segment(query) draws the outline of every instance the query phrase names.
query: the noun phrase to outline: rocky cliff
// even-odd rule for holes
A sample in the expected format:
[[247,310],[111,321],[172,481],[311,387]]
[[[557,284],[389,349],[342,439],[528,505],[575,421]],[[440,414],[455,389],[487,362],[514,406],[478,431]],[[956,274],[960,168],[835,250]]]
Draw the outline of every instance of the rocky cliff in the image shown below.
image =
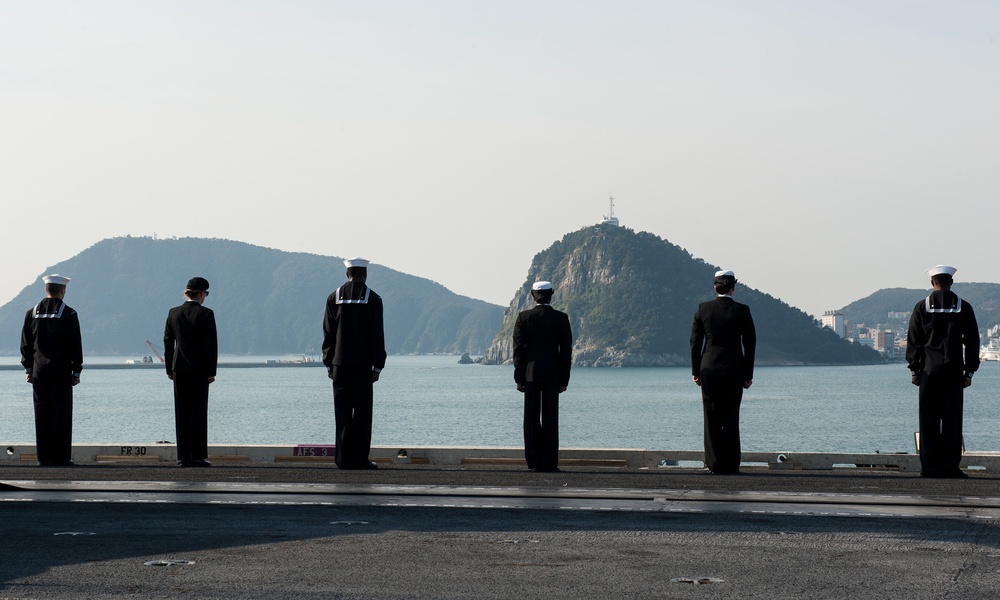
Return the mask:
[[[697,304],[713,298],[712,279],[717,268],[653,234],[600,224],[573,232],[534,257],[524,282],[505,311],[503,324],[483,358],[485,364],[503,364],[511,361],[513,324],[518,313],[533,306],[529,289],[535,280],[551,280],[555,289],[553,306],[568,313],[574,332],[574,365],[631,367],[650,366],[688,366],[691,322]],[[830,331],[820,328],[814,318],[764,293],[739,284],[736,299],[751,306],[758,333],[757,364],[869,364],[883,361],[876,352],[844,341]]]

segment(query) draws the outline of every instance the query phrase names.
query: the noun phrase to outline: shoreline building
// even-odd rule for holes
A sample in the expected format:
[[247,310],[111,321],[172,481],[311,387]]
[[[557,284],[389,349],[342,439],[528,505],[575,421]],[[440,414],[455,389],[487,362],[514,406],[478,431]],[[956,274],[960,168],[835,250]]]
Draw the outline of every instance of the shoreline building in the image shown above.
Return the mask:
[[873,332],[873,348],[877,351],[881,352],[890,358],[894,357],[895,347],[895,333],[890,329],[880,329]]
[[825,311],[821,319],[821,323],[823,327],[829,328],[835,332],[839,337],[844,338],[846,333],[846,326],[843,313],[836,311]]

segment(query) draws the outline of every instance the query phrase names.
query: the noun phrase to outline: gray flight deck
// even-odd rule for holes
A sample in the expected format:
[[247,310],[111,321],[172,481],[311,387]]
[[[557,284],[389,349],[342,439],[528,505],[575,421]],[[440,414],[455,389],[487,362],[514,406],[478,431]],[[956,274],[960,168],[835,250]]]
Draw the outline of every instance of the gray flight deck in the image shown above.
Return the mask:
[[71,468],[44,468],[23,462],[0,462],[0,598],[883,598],[1000,598],[1000,475],[981,470],[965,480],[923,479],[913,473],[883,469],[783,470],[745,466],[743,475],[713,476],[700,469],[569,466],[559,473],[531,473],[516,465],[452,465],[383,464],[378,471],[342,471],[328,464],[240,464],[187,470],[163,464],[85,462]]

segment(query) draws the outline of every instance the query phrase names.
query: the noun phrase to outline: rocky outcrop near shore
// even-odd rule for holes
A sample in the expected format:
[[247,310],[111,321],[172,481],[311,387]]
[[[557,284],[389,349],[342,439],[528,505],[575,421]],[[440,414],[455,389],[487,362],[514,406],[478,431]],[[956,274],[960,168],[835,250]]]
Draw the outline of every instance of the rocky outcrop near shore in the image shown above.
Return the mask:
[[[503,325],[483,357],[482,364],[505,364],[511,362],[513,325],[518,314],[534,305],[529,290],[535,280],[551,280],[555,290],[552,306],[568,313],[574,333],[574,365],[601,367],[679,367],[689,365],[691,322],[697,304],[715,297],[711,282],[717,267],[652,234],[604,224],[572,232],[534,257],[525,280],[504,313]],[[884,362],[881,356],[870,349],[846,342],[828,329],[822,329],[814,318],[764,293],[741,284],[737,288],[737,300],[751,306],[758,333],[757,359],[759,364],[871,364]]]

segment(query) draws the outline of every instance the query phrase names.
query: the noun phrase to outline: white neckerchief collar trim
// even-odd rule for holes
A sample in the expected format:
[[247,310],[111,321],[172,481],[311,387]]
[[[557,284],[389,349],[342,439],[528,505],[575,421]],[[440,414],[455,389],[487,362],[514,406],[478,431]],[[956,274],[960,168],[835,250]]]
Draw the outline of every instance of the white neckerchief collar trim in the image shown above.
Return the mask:
[[955,308],[932,308],[931,301],[931,294],[925,298],[925,311],[929,313],[961,313],[962,302],[961,298],[955,295],[956,300],[955,304]]
[[64,302],[60,301],[60,305],[58,311],[55,313],[41,313],[41,303],[35,306],[33,318],[36,319],[60,319],[66,306]]

